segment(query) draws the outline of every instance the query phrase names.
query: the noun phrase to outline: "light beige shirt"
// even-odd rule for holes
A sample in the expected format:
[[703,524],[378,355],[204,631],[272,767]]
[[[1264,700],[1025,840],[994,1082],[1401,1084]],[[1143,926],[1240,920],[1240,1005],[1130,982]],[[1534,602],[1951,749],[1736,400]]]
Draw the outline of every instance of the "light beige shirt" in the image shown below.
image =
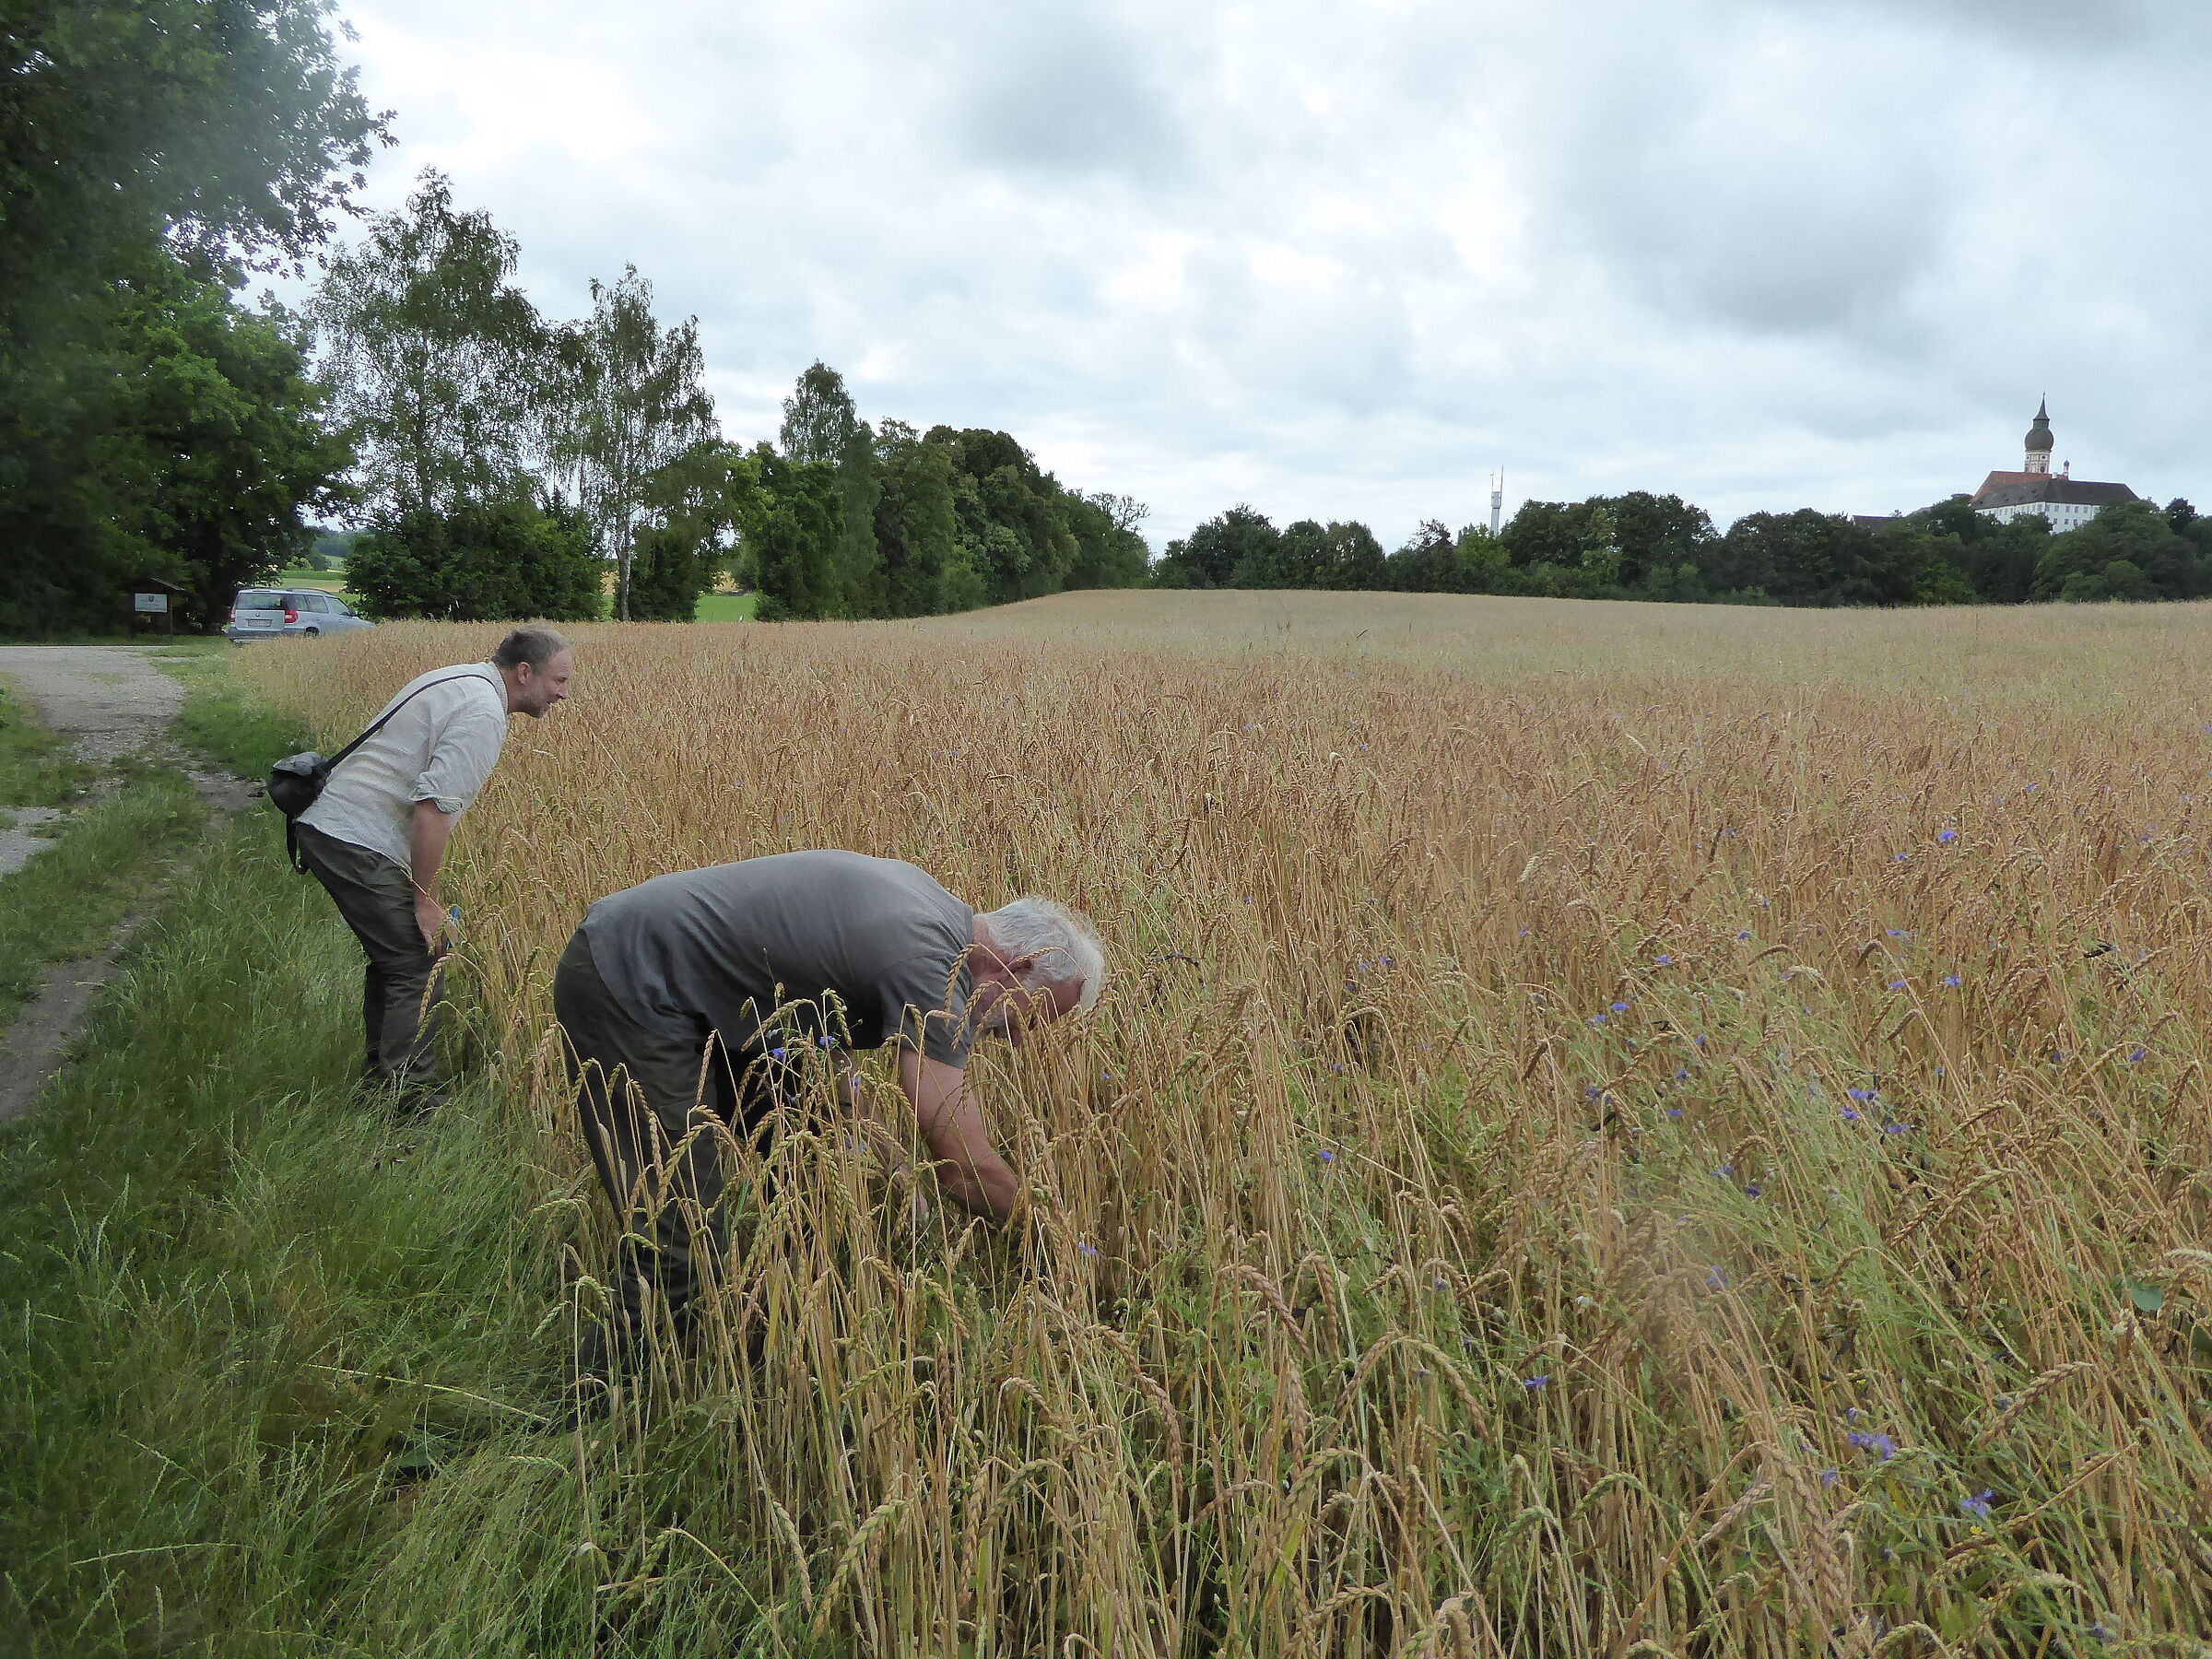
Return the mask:
[[383,727],[336,767],[321,796],[298,820],[325,834],[379,853],[405,868],[409,865],[413,807],[418,801],[431,801],[447,815],[457,815],[472,802],[498,761],[507,729],[506,686],[497,668],[487,663],[442,667],[416,677],[384,706],[388,712],[417,687],[445,680],[411,698]]

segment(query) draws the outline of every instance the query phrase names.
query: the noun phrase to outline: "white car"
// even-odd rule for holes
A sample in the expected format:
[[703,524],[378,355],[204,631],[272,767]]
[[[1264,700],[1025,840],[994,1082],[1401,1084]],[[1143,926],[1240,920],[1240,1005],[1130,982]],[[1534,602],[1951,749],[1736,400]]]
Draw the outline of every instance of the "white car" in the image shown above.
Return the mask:
[[269,588],[245,588],[237,594],[225,634],[234,643],[244,643],[247,640],[285,636],[314,636],[371,628],[375,624],[357,615],[338,596],[318,591]]

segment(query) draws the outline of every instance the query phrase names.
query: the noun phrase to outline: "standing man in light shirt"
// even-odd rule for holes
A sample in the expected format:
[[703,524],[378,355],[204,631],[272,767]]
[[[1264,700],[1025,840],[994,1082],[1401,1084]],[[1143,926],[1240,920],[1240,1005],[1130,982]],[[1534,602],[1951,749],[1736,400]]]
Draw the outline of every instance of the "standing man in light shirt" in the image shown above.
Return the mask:
[[370,1083],[392,1086],[402,1106],[418,1112],[443,1102],[433,1037],[438,970],[446,944],[446,912],[439,895],[439,874],[454,820],[476,796],[499,759],[510,714],[540,717],[569,694],[573,655],[568,642],[551,628],[527,625],[511,631],[489,662],[447,666],[412,679],[384,707],[392,717],[334,771],[321,795],[296,823],[301,862],[328,891],[369,958],[364,981],[365,1075]]

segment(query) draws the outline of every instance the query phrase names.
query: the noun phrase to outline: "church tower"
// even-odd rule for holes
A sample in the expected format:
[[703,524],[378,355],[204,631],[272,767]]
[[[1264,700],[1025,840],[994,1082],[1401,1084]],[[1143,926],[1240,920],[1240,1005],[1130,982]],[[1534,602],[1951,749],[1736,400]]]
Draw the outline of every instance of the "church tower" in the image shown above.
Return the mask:
[[2025,461],[2024,471],[2030,474],[2045,475],[2049,474],[2051,456],[2054,444],[2048,416],[2046,397],[2039,406],[2039,410],[2025,439]]

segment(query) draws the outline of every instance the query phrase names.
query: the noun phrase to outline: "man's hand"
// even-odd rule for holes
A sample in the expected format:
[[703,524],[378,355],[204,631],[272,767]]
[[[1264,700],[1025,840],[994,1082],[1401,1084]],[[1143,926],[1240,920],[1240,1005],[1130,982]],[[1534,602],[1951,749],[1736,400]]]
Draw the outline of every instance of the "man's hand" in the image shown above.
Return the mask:
[[418,891],[414,904],[414,914],[427,950],[434,957],[444,955],[446,945],[445,935],[448,915],[436,897]]
[[947,1195],[972,1213],[1003,1224],[1011,1218],[1022,1194],[1012,1171],[990,1144],[979,1105],[966,1088],[964,1069],[950,1066],[901,1048],[899,1064],[899,1084],[915,1111],[918,1126],[931,1155],[939,1183]]

